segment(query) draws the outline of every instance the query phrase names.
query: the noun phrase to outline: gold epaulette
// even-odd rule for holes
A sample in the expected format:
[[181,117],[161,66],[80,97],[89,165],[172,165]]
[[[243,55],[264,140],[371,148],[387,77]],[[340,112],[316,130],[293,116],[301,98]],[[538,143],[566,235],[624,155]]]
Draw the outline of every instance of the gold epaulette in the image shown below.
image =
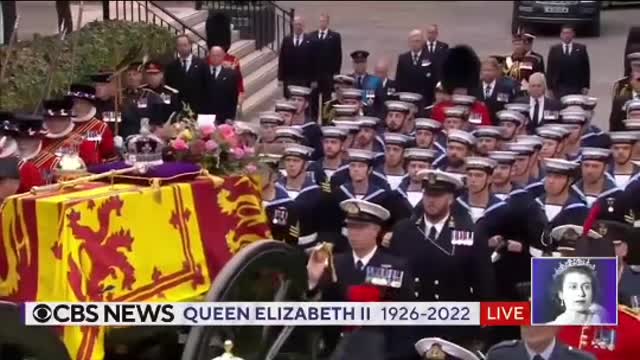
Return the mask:
[[639,321],[640,321],[640,313],[625,305],[620,304],[619,306],[619,310],[624,313],[625,313],[630,316]]

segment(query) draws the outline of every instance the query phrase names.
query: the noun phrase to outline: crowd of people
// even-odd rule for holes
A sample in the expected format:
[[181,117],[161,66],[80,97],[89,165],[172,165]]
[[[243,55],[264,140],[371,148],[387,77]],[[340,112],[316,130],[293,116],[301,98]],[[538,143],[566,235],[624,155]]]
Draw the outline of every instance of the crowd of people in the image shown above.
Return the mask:
[[[341,73],[342,49],[340,34],[329,27],[329,16],[321,15],[318,30],[306,33],[302,17],[294,18],[293,33],[281,42],[278,77],[285,97],[251,124],[236,120],[236,110],[243,98],[241,70],[226,41],[212,46],[207,60],[194,57],[189,36],[176,37],[176,59],[167,65],[154,61],[132,64],[125,73],[123,95],[119,95],[112,71],[94,74],[91,85],[73,83],[66,98],[45,100],[42,115],[0,112],[0,199],[53,181],[62,155],[72,146],[88,166],[118,160],[128,138],[146,128],[159,136],[185,103],[197,114],[215,114],[217,124],[232,123],[258,155],[264,205],[274,238],[288,243],[308,253],[309,295],[328,300],[348,300],[349,287],[367,282],[367,268],[391,267],[404,274],[401,288],[386,292],[381,301],[515,301],[529,298],[521,290],[530,280],[531,257],[567,255],[615,256],[619,257],[620,322],[615,347],[598,347],[594,328],[523,327],[522,342],[500,342],[521,337],[516,328],[413,327],[384,330],[386,359],[420,359],[413,344],[425,337],[439,337],[474,350],[488,350],[488,359],[573,359],[592,358],[589,354],[567,348],[563,343],[596,355],[601,359],[632,359],[639,349],[632,336],[640,334],[640,315],[629,308],[631,295],[640,295],[639,251],[636,243],[640,190],[640,53],[628,53],[630,72],[615,84],[609,133],[593,125],[598,102],[609,101],[589,96],[591,70],[586,46],[577,42],[572,26],[562,26],[560,43],[551,47],[546,61],[532,49],[535,36],[522,30],[514,34],[512,54],[479,59],[469,46],[451,46],[439,40],[437,24],[409,32],[408,51],[398,56],[395,80],[389,77],[389,62],[377,62],[373,74],[367,72],[368,51],[359,49],[352,51],[353,73]],[[604,239],[611,245],[597,251],[579,245],[591,237]],[[324,243],[332,243],[335,266],[331,266],[323,254]],[[330,279],[328,268],[336,269],[336,279]],[[568,313],[561,304],[556,315]]]

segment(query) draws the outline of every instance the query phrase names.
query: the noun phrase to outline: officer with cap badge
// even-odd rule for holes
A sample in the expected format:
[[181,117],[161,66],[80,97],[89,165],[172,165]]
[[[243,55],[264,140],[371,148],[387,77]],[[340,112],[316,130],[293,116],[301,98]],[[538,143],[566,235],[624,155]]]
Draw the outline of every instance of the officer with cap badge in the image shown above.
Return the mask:
[[[466,209],[455,205],[456,194],[465,187],[460,175],[430,169],[421,171],[417,174],[422,178],[424,191],[422,211],[398,222],[393,228],[389,246],[390,253],[408,260],[410,272],[414,275],[415,297],[416,301],[485,301],[494,298],[495,293],[494,284],[495,279],[486,237],[476,231],[473,221]],[[412,332],[413,341],[426,337],[435,336],[466,345],[468,340],[478,340],[480,335],[476,328],[444,327],[413,327]]]
[[472,126],[468,123],[469,112],[467,107],[461,106],[451,106],[444,109],[444,117],[443,126],[446,131],[455,130],[469,130]]
[[409,137],[399,133],[385,133],[383,137],[385,145],[384,157],[383,162],[376,167],[376,171],[384,175],[391,189],[394,190],[399,186],[406,174],[404,164],[404,151],[410,143],[410,139]]
[[449,341],[439,338],[432,337],[422,339],[415,343],[415,349],[420,356],[420,359],[429,360],[480,360],[478,356],[469,350]]
[[297,213],[294,200],[292,200],[286,190],[278,181],[280,174],[278,170],[281,159],[281,155],[275,154],[261,154],[259,158],[259,173],[262,179],[262,198],[263,204],[269,223],[273,239],[283,241],[294,246],[298,244],[299,228]]
[[355,86],[359,89],[363,90],[363,102],[367,104],[367,106],[376,108],[383,97],[384,99],[383,92],[382,79],[381,79],[374,75],[369,74],[367,71],[367,60],[370,52],[363,50],[355,50],[349,55],[352,57],[354,73],[349,75],[355,80]]
[[611,153],[610,149],[594,148],[582,148],[581,178],[572,185],[572,188],[586,203],[590,207],[597,201],[604,201],[609,198],[614,198],[622,194],[622,190],[618,188],[614,181],[607,172],[607,165],[610,161]]
[[96,99],[95,94],[95,87],[88,85],[75,83],[70,85],[68,94],[72,99],[74,116],[72,120],[76,125],[79,131],[84,134],[86,140],[97,143],[100,155],[104,162],[109,162],[118,160],[118,156],[115,145],[113,133],[106,123],[97,119],[96,116],[97,111],[94,103]]
[[[640,344],[637,340],[637,336],[640,332],[640,312],[627,306],[631,294],[626,292],[625,283],[625,276],[632,265],[640,265],[640,249],[639,244],[633,233],[635,229],[631,226],[634,220],[629,218],[619,219],[619,209],[600,209],[596,211],[607,212],[597,217],[601,218],[593,222],[586,222],[581,234],[587,233],[592,234],[589,242],[581,238],[576,242],[575,251],[562,251],[563,256],[611,257],[618,256],[619,273],[618,273],[620,305],[618,307],[618,326],[579,326],[563,327],[558,334],[558,339],[569,345],[590,353],[598,359],[605,360],[630,359],[635,358],[640,350]],[[636,282],[635,290],[639,289]]]
[[311,162],[307,171],[313,172],[316,183],[322,187],[323,191],[327,192],[331,192],[330,181],[334,173],[339,169],[346,166],[346,162],[344,158],[344,145],[347,135],[347,131],[337,126],[326,126],[322,128],[323,136],[323,150],[324,156],[316,161]]
[[487,156],[489,152],[498,150],[503,140],[503,128],[494,126],[480,126],[471,132],[476,138],[476,147],[475,151],[477,155],[483,156]]
[[415,121],[415,146],[419,148],[432,149],[442,154],[446,153],[446,135],[442,130],[442,124],[436,120],[425,118],[417,118]]
[[617,186],[623,189],[626,187],[630,179],[640,172],[640,167],[637,166],[632,162],[633,148],[640,139],[637,133],[630,131],[618,131],[609,133],[612,143],[611,147],[612,155],[608,168],[608,172],[612,175]]
[[[521,340],[510,340],[499,343],[490,348],[486,356],[486,360],[596,360],[596,358],[588,353],[566,345],[558,332],[564,331],[567,327],[562,328],[557,326],[520,326]],[[521,283],[518,287],[519,295],[521,301],[531,301],[531,283]]]
[[462,174],[465,172],[464,165],[464,159],[468,156],[472,155],[475,144],[475,137],[471,134],[465,131],[459,130],[452,130],[448,132],[447,140],[448,138],[446,156],[433,164],[434,167],[448,172],[452,172]]
[[167,105],[172,111],[178,111],[183,109],[178,99],[179,91],[165,84],[164,71],[163,65],[157,61],[149,61],[145,66],[145,75],[144,73],[145,83],[140,88],[150,90],[159,95],[163,103]]
[[517,136],[525,134],[527,129],[526,126],[526,120],[525,116],[521,113],[516,111],[510,110],[503,110],[496,113],[496,116],[499,126],[504,129],[503,133],[503,137],[505,141],[510,141],[514,140]]
[[303,145],[295,144],[289,144],[285,149],[282,158],[286,175],[277,181],[282,186],[294,203],[298,213],[299,225],[299,229],[298,246],[303,249],[307,249],[315,245],[318,240],[318,232],[320,227],[317,220],[317,211],[321,208],[322,191],[318,185],[314,182],[312,176],[307,172],[308,164],[310,159],[311,149]]
[[39,170],[30,160],[36,155],[39,150],[40,139],[44,133],[42,126],[42,118],[38,116],[11,113],[2,111],[0,115],[0,160],[2,164],[0,168],[4,173],[0,175],[0,202],[7,196],[28,191],[35,186],[45,185],[45,180]]
[[544,252],[550,250],[549,232],[555,227],[568,224],[581,225],[587,217],[589,211],[585,202],[576,194],[570,188],[573,181],[577,175],[578,163],[573,162],[561,159],[544,159],[546,175],[544,179],[544,191],[536,200],[543,212],[545,224],[546,222],[545,231],[537,241],[535,238],[529,249],[532,256],[542,256]]
[[[345,219],[346,231],[350,250],[337,254],[331,260],[331,253],[327,251],[326,246],[318,246],[314,248],[307,265],[310,298],[319,296],[323,301],[365,301],[359,298],[361,293],[375,294],[376,299],[370,298],[366,301],[407,301],[411,299],[412,291],[411,275],[408,270],[406,260],[390,255],[378,247],[391,214],[384,207],[370,201],[355,199],[341,201],[339,208]],[[373,328],[369,327],[362,330],[378,332],[380,336],[371,336],[376,341],[366,344],[370,346],[381,346],[380,351],[385,353],[385,359],[392,358],[402,351],[410,350],[410,345],[404,338],[399,336],[399,328]],[[339,336],[337,331],[325,331],[325,343],[334,344]],[[360,357],[343,357],[339,359],[351,359]],[[332,345],[326,347],[332,349]]]
[[393,100],[390,100],[385,102],[386,111],[384,124],[386,132],[401,133],[408,134],[406,127],[406,123],[408,119],[410,113],[411,105],[407,103]]
[[291,120],[291,125],[301,127],[304,136],[308,145],[314,149],[310,159],[316,160],[322,157],[322,132],[317,123],[308,117],[308,110],[312,89],[306,87],[290,85],[288,88],[289,91],[290,101],[298,107]]
[[438,154],[435,150],[422,148],[409,148],[404,150],[404,160],[407,171],[407,175],[403,179],[395,191],[401,194],[408,202],[410,208],[414,209],[422,203],[423,193],[422,179],[418,175],[419,171],[430,169]]

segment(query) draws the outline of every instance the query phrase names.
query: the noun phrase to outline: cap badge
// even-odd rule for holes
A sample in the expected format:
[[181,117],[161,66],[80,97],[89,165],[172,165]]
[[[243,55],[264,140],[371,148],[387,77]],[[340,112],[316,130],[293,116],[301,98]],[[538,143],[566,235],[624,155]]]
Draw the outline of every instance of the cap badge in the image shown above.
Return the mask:
[[435,185],[437,181],[437,179],[436,174],[432,173],[431,172],[428,176],[428,181],[429,185]]
[[357,215],[360,213],[360,209],[358,205],[355,203],[347,203],[344,208],[345,212],[349,215]]
[[614,208],[613,207],[615,200],[615,199],[616,198],[610,197],[606,199],[607,205],[607,211],[610,213],[614,212]]

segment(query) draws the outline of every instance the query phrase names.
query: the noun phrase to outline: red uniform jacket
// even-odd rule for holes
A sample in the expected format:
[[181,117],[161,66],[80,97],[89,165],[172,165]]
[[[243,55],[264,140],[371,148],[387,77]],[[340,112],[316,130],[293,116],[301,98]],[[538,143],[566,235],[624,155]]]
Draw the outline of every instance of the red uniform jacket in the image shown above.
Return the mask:
[[566,344],[590,353],[596,356],[597,360],[622,360],[638,358],[638,354],[640,354],[640,315],[635,313],[626,306],[620,305],[618,312],[618,326],[567,326],[562,328],[558,335],[559,340]]
[[231,54],[227,53],[223,61],[224,64],[228,64],[233,69],[237,70],[238,74],[238,89],[239,93],[243,93],[245,92],[243,79],[240,67],[240,63],[238,58]]
[[[473,125],[492,125],[491,117],[489,111],[487,107],[483,102],[479,101],[475,101],[471,108],[471,112],[469,117],[471,120],[474,116],[481,118],[481,123]],[[444,101],[437,104],[433,107],[431,115],[433,119],[443,123],[446,117],[444,111],[447,108],[451,106],[455,106],[452,102],[448,101]]]
[[85,122],[75,122],[76,132],[82,134],[87,141],[96,143],[99,151],[100,157],[103,162],[110,162],[119,160],[115,145],[113,133],[107,124],[94,117],[86,121]]
[[32,187],[37,186],[41,186],[45,184],[45,181],[43,175],[40,171],[32,162],[28,161],[21,160],[19,164],[20,178],[20,185],[18,189],[17,193],[24,193],[30,191]]

